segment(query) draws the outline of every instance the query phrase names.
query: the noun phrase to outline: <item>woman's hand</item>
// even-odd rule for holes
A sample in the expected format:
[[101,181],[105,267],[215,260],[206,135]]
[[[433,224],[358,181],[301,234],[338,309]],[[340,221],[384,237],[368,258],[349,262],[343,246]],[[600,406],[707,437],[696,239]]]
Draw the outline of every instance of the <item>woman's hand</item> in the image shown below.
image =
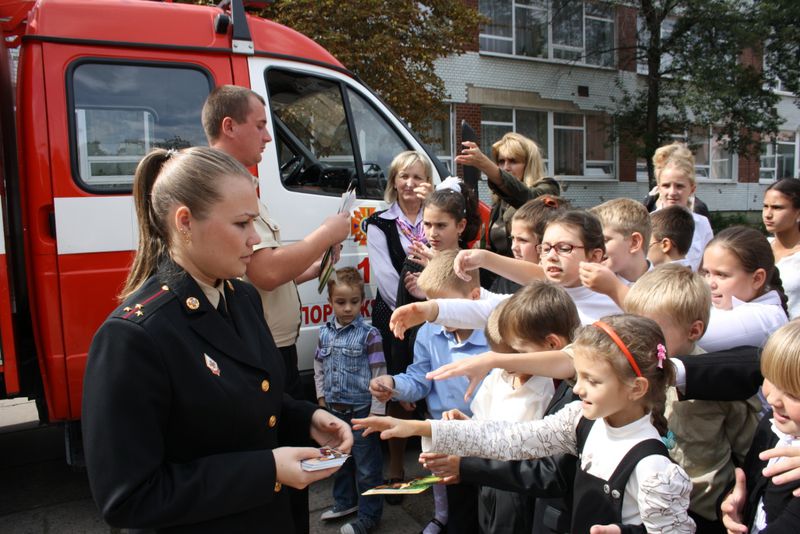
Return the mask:
[[417,285],[417,281],[420,273],[415,273],[407,272],[404,279],[404,282],[406,289],[410,295],[419,300],[426,300],[426,295]]
[[320,450],[308,447],[281,447],[272,450],[276,469],[276,481],[287,486],[298,489],[302,489],[314,482],[328,477],[337,471],[341,466],[315,471],[304,471],[301,466],[301,461],[306,459],[315,458],[320,456]]
[[488,251],[481,249],[469,249],[459,251],[454,261],[454,270],[457,276],[466,281],[470,281],[472,277],[467,272],[483,267],[483,262]]
[[415,435],[426,436],[430,436],[430,424],[426,421],[404,420],[391,417],[370,417],[361,419],[352,419],[353,429],[358,430],[364,430],[363,435],[366,436],[375,432],[380,432],[380,438],[384,440],[395,438],[403,438]]
[[311,436],[320,446],[334,448],[349,454],[353,444],[353,436],[350,427],[343,421],[324,410],[316,410],[312,415],[310,431]]
[[442,380],[459,376],[464,376],[468,377],[470,381],[464,396],[465,401],[468,401],[472,394],[482,381],[494,367],[494,352],[488,352],[480,355],[447,364],[426,374],[426,378],[430,380]]
[[419,462],[425,468],[431,471],[433,475],[445,478],[442,483],[449,484],[459,483],[460,475],[460,456],[435,453],[424,452],[419,455]]
[[499,168],[492,160],[483,153],[475,142],[469,141],[463,141],[461,154],[457,155],[455,160],[458,164],[474,166],[480,170],[490,178],[494,175],[500,176]]
[[[759,454],[759,458],[764,461],[774,458],[783,458],[782,460],[764,468],[762,472],[765,477],[771,477],[773,484],[779,485],[800,480],[800,448],[796,447],[778,447],[763,451]],[[800,497],[800,487],[793,491],[794,497]]]
[[430,194],[434,191],[434,187],[432,183],[424,182],[419,185],[413,190],[417,197],[420,201],[424,202]]
[[403,340],[405,331],[417,325],[427,322],[431,322],[435,321],[438,315],[438,305],[434,299],[430,301],[420,302],[408,304],[395,309],[391,316],[389,323],[389,327],[393,334],[399,339]]
[[746,499],[746,480],[744,472],[741,468],[735,468],[735,485],[733,490],[728,495],[721,504],[722,522],[729,534],[746,534],[749,529],[743,523],[742,513]]

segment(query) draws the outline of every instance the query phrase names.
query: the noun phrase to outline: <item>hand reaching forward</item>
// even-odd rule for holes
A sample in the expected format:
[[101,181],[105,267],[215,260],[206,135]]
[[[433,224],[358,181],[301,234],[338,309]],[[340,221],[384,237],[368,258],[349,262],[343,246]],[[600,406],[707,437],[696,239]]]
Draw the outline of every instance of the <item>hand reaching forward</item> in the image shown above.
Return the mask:
[[442,366],[426,374],[426,378],[430,380],[442,380],[454,377],[465,376],[469,378],[469,383],[464,398],[467,402],[481,382],[491,371],[494,367],[493,360],[495,353],[491,352],[487,352],[480,355],[453,362]]
[[361,419],[352,419],[353,429],[358,430],[364,430],[363,435],[366,436],[375,432],[380,432],[381,439],[385,440],[393,438],[402,438],[416,435],[423,436],[430,436],[430,424],[426,421],[404,420],[398,419],[391,417],[382,417],[369,417]]
[[411,328],[425,322],[431,322],[435,320],[438,315],[438,304],[432,299],[431,301],[419,302],[409,304],[399,307],[393,312],[389,322],[389,327],[393,334],[399,339],[403,339],[406,331]]

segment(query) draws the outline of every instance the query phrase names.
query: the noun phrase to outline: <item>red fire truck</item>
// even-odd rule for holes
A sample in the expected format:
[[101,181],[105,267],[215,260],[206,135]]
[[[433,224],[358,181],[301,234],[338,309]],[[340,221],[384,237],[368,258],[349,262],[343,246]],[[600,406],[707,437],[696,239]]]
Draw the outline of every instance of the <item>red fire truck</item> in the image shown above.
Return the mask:
[[[356,265],[369,283],[369,263],[362,220],[380,206],[390,160],[406,149],[429,150],[381,100],[323,48],[294,30],[246,13],[246,0],[225,1],[222,8],[143,0],[1,0],[0,17],[6,43],[0,58],[0,108],[3,181],[2,220],[4,240],[0,240],[0,391],[3,397],[26,396],[37,399],[41,421],[66,423],[68,451],[75,442],[86,356],[94,332],[114,306],[138,239],[130,190],[136,163],[153,147],[178,148],[206,144],[200,121],[200,110],[209,91],[219,83],[250,86],[267,100],[272,138],[257,169],[261,195],[281,224],[285,241],[301,239],[327,215],[336,212],[342,192],[355,183],[359,199],[352,214],[352,233],[343,250],[343,264]],[[303,325],[300,343],[301,368],[310,368],[315,329],[332,313],[313,282],[302,285]],[[431,153],[437,181],[450,173]]]

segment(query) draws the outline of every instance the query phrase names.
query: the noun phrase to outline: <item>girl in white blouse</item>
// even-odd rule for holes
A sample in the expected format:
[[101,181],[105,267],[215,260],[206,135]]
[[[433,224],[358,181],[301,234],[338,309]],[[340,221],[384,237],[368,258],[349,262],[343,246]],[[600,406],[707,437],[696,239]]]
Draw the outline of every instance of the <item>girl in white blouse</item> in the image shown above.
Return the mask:
[[659,435],[666,433],[666,421],[663,412],[667,387],[674,381],[674,368],[666,357],[663,333],[654,321],[631,315],[619,315],[605,318],[579,330],[574,343],[574,364],[578,375],[574,391],[581,399],[540,421],[513,423],[494,421],[407,421],[378,417],[354,420],[354,428],[370,432],[381,431],[382,438],[417,435],[433,438],[422,442],[431,450],[443,453],[509,460],[541,457],[559,453],[577,454],[580,458],[574,486],[572,532],[588,532],[593,525],[636,525],[635,531],[654,533],[693,533],[696,527],[687,513],[691,483],[684,470],[670,461]]
[[757,230],[741,226],[734,226],[721,231],[708,245],[704,253],[701,272],[710,286],[712,298],[712,307],[708,328],[697,344],[708,353],[744,345],[761,347],[771,333],[787,322],[786,300],[779,273],[775,266],[772,250],[766,238]]

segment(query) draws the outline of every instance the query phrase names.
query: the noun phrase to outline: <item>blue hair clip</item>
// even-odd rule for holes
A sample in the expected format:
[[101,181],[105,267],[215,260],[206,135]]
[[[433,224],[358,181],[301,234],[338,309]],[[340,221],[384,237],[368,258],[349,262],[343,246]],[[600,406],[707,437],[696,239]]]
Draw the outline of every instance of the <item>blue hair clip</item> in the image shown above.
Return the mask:
[[676,442],[674,433],[670,430],[668,430],[667,434],[661,438],[662,441],[668,450],[672,449],[676,446]]

